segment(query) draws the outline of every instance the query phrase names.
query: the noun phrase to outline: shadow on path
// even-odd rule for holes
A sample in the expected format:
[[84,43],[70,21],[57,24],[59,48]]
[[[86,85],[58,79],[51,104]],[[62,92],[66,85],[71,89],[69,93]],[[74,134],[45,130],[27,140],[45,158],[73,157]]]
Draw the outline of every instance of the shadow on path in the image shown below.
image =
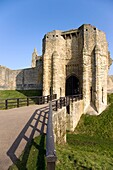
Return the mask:
[[[44,144],[45,140],[46,128],[47,124],[48,114],[49,108],[47,107],[43,107],[45,108],[38,109],[35,111],[26,124],[18,136],[15,140],[14,142],[7,152],[7,154],[10,158],[13,164],[15,164],[18,169],[19,170],[27,170],[27,167],[26,167],[30,151],[32,146],[33,146],[38,150],[37,163],[37,170],[44,170],[45,168],[45,154],[46,152],[44,148],[45,142]],[[19,158],[16,153],[19,147],[20,143],[21,143],[23,142],[25,143],[24,150],[24,151],[21,157]],[[33,138],[37,135],[35,134],[39,134],[40,136],[40,140],[38,145]],[[28,133],[29,131],[29,135]]]

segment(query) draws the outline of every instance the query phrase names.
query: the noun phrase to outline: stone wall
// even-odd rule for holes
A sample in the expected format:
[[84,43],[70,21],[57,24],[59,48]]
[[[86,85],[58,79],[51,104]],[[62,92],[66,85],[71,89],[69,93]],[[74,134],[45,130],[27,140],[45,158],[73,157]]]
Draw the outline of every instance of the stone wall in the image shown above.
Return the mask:
[[19,70],[12,70],[8,68],[1,66],[0,67],[0,90],[16,90],[14,89],[20,90],[37,89],[42,89],[42,64],[40,64],[40,66],[34,68],[30,68]]
[[56,113],[54,110],[53,115],[53,123],[54,137],[56,143],[60,144],[61,143],[65,143],[66,141],[66,107],[61,108],[63,109],[59,109]]
[[0,90],[10,90],[8,89],[12,90],[15,89],[15,75],[13,71],[13,70],[10,69],[3,66],[0,66]]
[[79,121],[81,116],[84,112],[84,104],[83,100],[79,100],[81,101],[72,102],[71,100],[70,105],[70,109],[69,107],[70,111],[70,114],[67,114],[67,130],[71,131],[75,131],[74,130],[76,127]]
[[75,102],[70,101],[69,111],[70,109],[70,114],[67,113],[67,109],[66,106],[61,109],[58,109],[58,111],[53,111],[53,117],[52,115],[53,123],[53,127],[54,137],[55,143],[62,144],[60,143],[65,143],[66,141],[66,130],[73,131],[76,127],[79,121],[81,116],[84,112],[84,107],[83,100],[79,100],[81,101],[73,101]]

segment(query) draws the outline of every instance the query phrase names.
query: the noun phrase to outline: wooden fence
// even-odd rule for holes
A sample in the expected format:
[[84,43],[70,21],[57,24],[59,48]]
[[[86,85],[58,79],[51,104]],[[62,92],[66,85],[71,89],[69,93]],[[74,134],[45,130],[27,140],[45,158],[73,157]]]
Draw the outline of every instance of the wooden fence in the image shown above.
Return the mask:
[[44,96],[34,96],[23,98],[14,98],[0,99],[0,107],[1,111],[3,109],[16,108],[24,106],[28,106],[32,104],[38,104],[38,105],[47,103],[51,100],[50,99],[54,100],[52,99],[56,99],[56,94],[52,95]]

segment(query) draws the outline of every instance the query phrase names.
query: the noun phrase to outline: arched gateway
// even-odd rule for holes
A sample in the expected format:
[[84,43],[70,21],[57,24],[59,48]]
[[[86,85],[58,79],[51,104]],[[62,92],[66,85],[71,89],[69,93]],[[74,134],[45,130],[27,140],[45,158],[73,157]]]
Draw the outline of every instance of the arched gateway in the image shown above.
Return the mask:
[[75,75],[73,75],[69,76],[66,80],[66,89],[65,87],[66,93],[65,92],[66,96],[71,95],[75,95],[80,93],[80,88],[79,83],[80,85],[79,80]]

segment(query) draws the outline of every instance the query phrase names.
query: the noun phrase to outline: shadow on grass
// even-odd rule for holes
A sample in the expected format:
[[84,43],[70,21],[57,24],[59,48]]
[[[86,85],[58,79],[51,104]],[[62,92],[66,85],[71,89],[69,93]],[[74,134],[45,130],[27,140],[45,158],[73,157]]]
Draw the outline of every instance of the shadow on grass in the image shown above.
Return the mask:
[[23,94],[27,97],[34,96],[41,96],[42,94],[42,90],[15,90]]
[[[46,152],[45,147],[45,134],[40,135],[37,139],[37,140],[34,139],[30,142],[32,143],[27,144],[26,148],[25,148],[24,152],[21,156],[16,162],[16,163],[9,168],[9,170],[11,170],[15,169],[14,167],[19,170],[25,170],[32,169],[41,170],[45,170],[46,167],[44,166],[46,166],[45,159]],[[35,147],[35,154],[33,151]],[[34,162],[35,160],[36,164]]]
[[[25,98],[29,97],[30,101],[28,101],[32,104],[38,104],[38,98],[37,100],[36,96],[42,96],[42,90],[15,90],[18,91],[20,93],[21,93],[27,97]],[[33,97],[34,97],[34,98],[33,99]]]

